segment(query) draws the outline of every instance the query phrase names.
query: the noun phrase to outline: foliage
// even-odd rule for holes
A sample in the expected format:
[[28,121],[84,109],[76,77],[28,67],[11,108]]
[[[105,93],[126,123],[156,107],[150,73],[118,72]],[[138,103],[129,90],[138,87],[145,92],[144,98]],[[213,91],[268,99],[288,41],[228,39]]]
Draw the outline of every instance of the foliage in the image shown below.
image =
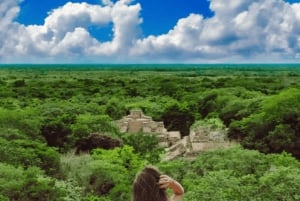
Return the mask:
[[4,197],[10,200],[23,201],[41,200],[50,201],[62,201],[64,196],[64,192],[62,189],[55,187],[55,180],[49,177],[44,176],[42,172],[38,168],[32,167],[25,170],[21,168],[16,168],[12,166],[0,163],[0,194]]
[[84,200],[84,196],[85,197],[83,192],[83,188],[77,184],[74,180],[56,180],[54,186],[62,191],[63,191],[63,201],[80,201]]
[[45,138],[49,146],[53,146],[58,147],[62,149],[66,147],[70,143],[71,139],[70,140],[71,130],[70,126],[75,120],[75,115],[72,113],[68,113],[62,108],[55,107],[55,108],[50,107],[42,113],[43,119],[43,124],[41,128],[41,133]]
[[0,162],[10,164],[16,167],[21,166],[28,168],[32,166],[37,166],[44,170],[49,175],[53,176],[59,174],[59,164],[60,162],[59,155],[55,149],[49,147],[42,143],[28,140],[10,140],[10,141],[0,138]]
[[136,134],[124,134],[121,136],[123,140],[124,144],[131,146],[134,148],[135,154],[136,152],[139,156],[152,164],[158,163],[161,159],[161,155],[164,151],[164,149],[159,146],[158,143],[158,138],[156,135],[150,134],[138,133],[134,133]]
[[104,196],[98,197],[100,196],[96,196],[90,195],[92,196],[88,196],[85,200],[86,201],[113,201],[109,198]]
[[214,151],[205,153],[199,156],[188,166],[188,170],[183,173],[182,183],[186,190],[184,200],[194,201],[199,200],[209,201],[214,200],[260,200],[297,200],[300,195],[296,189],[299,189],[299,168],[300,163],[290,155],[285,153],[281,154],[266,155],[262,154],[257,151],[244,150],[239,147],[230,149]]
[[[140,156],[134,153],[134,149],[132,147],[125,145],[125,146],[116,148],[112,150],[96,149],[93,151],[92,158],[87,154],[78,156],[72,155],[66,155],[62,160],[62,169],[63,173],[67,179],[75,179],[77,183],[82,186],[87,194],[91,193],[98,196],[105,196],[112,200],[129,200],[131,195],[131,184],[137,172],[142,166],[146,164],[146,161],[140,158]],[[97,198],[88,198],[93,200]]]
[[[134,65],[127,65],[126,68],[115,66],[109,70],[105,66],[89,68],[78,66],[71,70],[67,68],[55,68],[47,66],[0,68],[0,200],[50,200],[69,201],[73,200],[94,201],[130,200],[131,185],[135,175],[145,164],[153,164],[182,183],[186,191],[184,200],[193,201],[204,200],[299,200],[299,162],[293,156],[299,157],[299,139],[300,127],[299,123],[300,77],[299,68],[247,66],[225,66],[221,68],[204,65],[200,67],[171,65],[167,67],[159,66],[154,69],[147,67],[143,69]],[[140,133],[136,135],[120,135],[117,129],[112,122],[127,114],[132,108],[139,108],[156,121],[163,121],[167,130],[179,130],[182,135],[187,135],[192,125],[213,125],[221,129],[229,128],[229,137],[240,141],[243,147],[254,149],[259,151],[246,150],[240,147],[204,153],[193,159],[188,160],[182,159],[160,162],[161,149],[157,145],[157,140],[154,136]],[[92,155],[87,154],[75,155],[76,142],[84,141],[92,133],[101,133],[113,138],[117,137],[122,138],[124,146],[109,150],[96,149]],[[275,153],[266,155],[261,153]]]
[[191,167],[190,166],[190,161],[183,159],[179,159],[175,160],[169,161],[164,161],[157,164],[157,165],[161,171],[165,174],[169,175],[173,178],[179,181],[182,181],[187,173]]
[[99,176],[96,178],[101,179],[101,183],[111,185],[110,196],[112,200],[124,200],[124,201],[129,199],[131,194],[129,186],[130,186],[137,172],[145,163],[145,161],[141,159],[138,155],[134,154],[133,148],[129,146],[125,146],[121,148],[116,148],[113,150],[105,150],[97,149],[93,152],[93,156],[95,160],[91,165],[92,170],[98,170],[93,172]]
[[225,125],[223,123],[221,119],[217,118],[208,118],[210,119],[205,119],[196,121],[191,127],[192,128],[196,128],[200,126],[209,126],[213,129],[225,129]]
[[126,109],[124,104],[118,99],[114,97],[107,102],[106,107],[105,113],[109,115],[112,119],[117,120],[122,118],[126,113]]
[[266,153],[274,152],[279,153],[283,151],[288,151],[300,159],[300,153],[298,148],[300,145],[300,125],[299,121],[300,115],[300,90],[291,88],[283,91],[279,94],[268,97],[262,104],[261,108],[258,113],[252,114],[246,118],[242,119],[243,120],[233,122],[230,126],[230,130],[229,135],[234,138],[239,138],[245,147],[259,150]]
[[206,91],[198,97],[197,108],[202,117],[210,118],[215,117],[219,117],[227,126],[234,120],[239,120],[250,115],[251,114],[256,112],[258,106],[257,105],[264,97],[263,93],[257,92],[253,92],[245,90],[245,88],[241,87],[230,87],[226,88],[220,88]]
[[112,123],[112,119],[110,118],[106,115],[92,115],[88,113],[85,114],[81,114],[77,115],[76,120],[76,122],[70,126],[71,130],[72,130],[72,134],[69,138],[73,143],[76,147],[78,143],[88,137],[90,134],[95,133],[107,133],[115,137],[118,132],[117,126]]
[[36,139],[43,141],[43,139],[40,134],[41,120],[42,119],[38,116],[38,112],[37,110],[33,108],[29,108],[13,110],[6,109],[0,108],[0,128],[4,129],[3,130],[3,131],[13,129],[17,131],[18,133],[31,138]]
[[119,165],[123,168],[125,168],[127,172],[127,174],[133,177],[140,168],[141,166],[145,165],[145,161],[140,158],[140,156],[134,153],[134,149],[130,146],[126,145],[122,147],[118,147],[112,150],[96,149],[93,151],[93,155],[92,155],[95,160],[104,161],[106,161],[112,164]]

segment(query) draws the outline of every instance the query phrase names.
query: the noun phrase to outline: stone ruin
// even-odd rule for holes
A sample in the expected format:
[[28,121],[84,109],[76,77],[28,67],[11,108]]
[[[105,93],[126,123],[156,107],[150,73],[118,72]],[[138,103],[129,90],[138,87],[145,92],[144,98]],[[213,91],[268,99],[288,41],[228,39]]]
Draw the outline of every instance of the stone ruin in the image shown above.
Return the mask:
[[132,110],[129,115],[124,117],[116,122],[120,130],[121,133],[134,133],[141,132],[145,133],[154,134],[158,136],[159,141],[159,145],[165,148],[166,154],[163,160],[171,160],[181,156],[185,157],[192,158],[198,155],[199,153],[210,150],[229,147],[237,143],[231,142],[227,139],[227,130],[223,129],[216,129],[212,127],[208,126],[200,126],[191,130],[189,135],[182,138],[179,131],[168,131],[164,126],[164,122],[159,122],[153,121],[152,117],[144,115],[142,111],[138,110]]
[[157,135],[159,140],[159,144],[164,147],[170,147],[181,139],[181,136],[179,131],[169,131],[164,127],[164,123],[162,122],[157,122],[152,120],[152,117],[147,116],[142,113],[142,111],[138,110],[132,110],[129,115],[124,117],[120,120],[117,121],[117,124],[120,129],[121,134],[122,133],[135,133],[140,132],[152,134],[156,134]]
[[230,141],[227,137],[227,129],[216,129],[212,127],[208,126],[201,126],[190,130],[190,135],[184,137],[174,145],[170,147],[166,148],[166,155],[164,160],[171,160],[176,158],[180,156],[183,156],[187,158],[194,158],[202,152],[222,148],[226,148],[234,145],[237,143]]

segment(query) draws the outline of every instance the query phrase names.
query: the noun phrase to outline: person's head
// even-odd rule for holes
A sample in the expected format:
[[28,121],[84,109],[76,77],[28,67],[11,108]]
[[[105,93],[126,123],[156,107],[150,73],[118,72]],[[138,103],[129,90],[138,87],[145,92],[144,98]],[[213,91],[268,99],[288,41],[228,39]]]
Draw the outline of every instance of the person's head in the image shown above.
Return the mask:
[[166,193],[165,189],[161,189],[158,184],[160,177],[161,174],[156,168],[147,166],[149,167],[146,167],[137,175],[135,180],[133,184],[133,201],[167,201],[168,199],[167,193]]

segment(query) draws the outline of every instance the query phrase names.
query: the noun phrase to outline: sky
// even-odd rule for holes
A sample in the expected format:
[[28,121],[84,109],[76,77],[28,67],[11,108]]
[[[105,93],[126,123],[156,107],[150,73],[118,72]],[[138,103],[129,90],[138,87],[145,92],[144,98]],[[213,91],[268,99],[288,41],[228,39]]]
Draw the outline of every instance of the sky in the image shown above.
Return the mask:
[[11,63],[300,63],[300,0],[156,0],[20,0],[1,0],[0,5],[0,64]]

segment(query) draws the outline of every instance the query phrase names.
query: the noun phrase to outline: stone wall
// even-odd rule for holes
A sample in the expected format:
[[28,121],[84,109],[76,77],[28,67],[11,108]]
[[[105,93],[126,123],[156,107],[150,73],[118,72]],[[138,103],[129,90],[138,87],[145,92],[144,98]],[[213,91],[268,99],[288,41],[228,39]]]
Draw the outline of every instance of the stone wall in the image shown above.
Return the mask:
[[152,117],[147,116],[143,114],[141,110],[132,110],[129,115],[124,117],[120,120],[117,121],[121,133],[135,133],[140,132],[152,134],[156,134],[159,140],[159,144],[166,149],[165,160],[171,160],[182,156],[187,157],[193,157],[197,155],[202,152],[215,149],[229,147],[235,144],[235,142],[230,142],[227,138],[227,130],[221,129],[215,129],[209,126],[200,126],[191,130],[189,135],[182,138],[179,131],[168,131],[164,126],[164,122],[159,122],[153,121]]
[[142,113],[142,111],[138,110],[132,110],[129,115],[128,115],[117,121],[117,124],[120,129],[121,134],[122,133],[136,133],[141,132],[145,133],[156,134],[158,137],[160,145],[164,147],[168,147],[174,144],[180,140],[181,136],[179,131],[168,131],[165,127],[163,122],[159,122],[153,121],[152,117],[147,116]]

